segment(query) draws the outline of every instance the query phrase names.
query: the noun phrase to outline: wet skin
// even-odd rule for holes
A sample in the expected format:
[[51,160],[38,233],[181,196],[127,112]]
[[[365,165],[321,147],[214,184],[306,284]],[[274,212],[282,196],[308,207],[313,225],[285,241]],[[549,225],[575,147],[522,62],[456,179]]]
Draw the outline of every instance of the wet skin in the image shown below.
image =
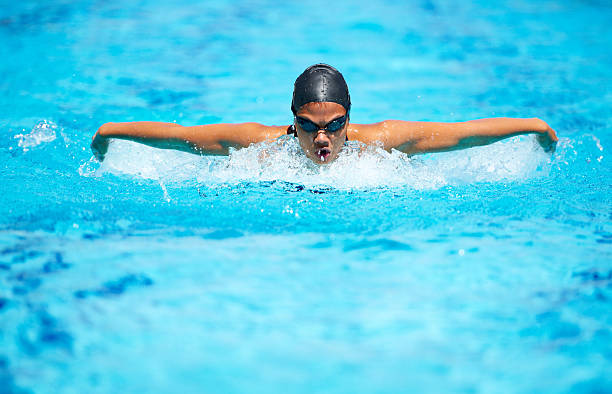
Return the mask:
[[307,132],[302,129],[297,122],[294,122],[299,143],[308,158],[318,164],[327,164],[333,162],[337,157],[345,142],[348,128],[348,120],[341,129],[332,132],[322,129],[330,122],[345,115],[346,111],[342,105],[332,102],[312,102],[304,105],[299,109],[296,115],[308,120],[318,125],[321,129],[316,132]]

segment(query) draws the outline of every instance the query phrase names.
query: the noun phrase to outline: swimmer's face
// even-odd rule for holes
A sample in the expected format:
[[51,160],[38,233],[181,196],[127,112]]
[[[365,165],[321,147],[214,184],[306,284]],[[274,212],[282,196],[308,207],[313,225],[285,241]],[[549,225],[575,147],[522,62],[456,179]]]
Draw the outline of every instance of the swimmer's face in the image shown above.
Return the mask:
[[346,111],[342,105],[332,102],[311,102],[304,105],[297,111],[296,116],[317,125],[320,129],[314,132],[310,132],[302,128],[299,121],[295,121],[295,126],[299,143],[308,158],[319,164],[327,164],[336,159],[345,142],[348,128],[348,119],[338,130],[334,131],[325,130],[324,128],[329,125],[329,129],[334,130],[334,123],[330,123],[346,115]]

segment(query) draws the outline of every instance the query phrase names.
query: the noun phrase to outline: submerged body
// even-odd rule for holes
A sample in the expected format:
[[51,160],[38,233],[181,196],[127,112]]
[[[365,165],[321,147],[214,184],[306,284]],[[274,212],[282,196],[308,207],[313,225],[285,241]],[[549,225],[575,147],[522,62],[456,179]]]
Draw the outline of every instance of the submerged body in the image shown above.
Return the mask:
[[273,140],[287,133],[295,134],[306,156],[317,164],[327,164],[335,160],[347,139],[359,141],[367,145],[376,144],[388,151],[395,149],[408,154],[414,154],[454,150],[489,144],[512,136],[535,133],[540,144],[545,151],[553,151],[558,139],[553,129],[545,122],[539,119],[494,118],[452,123],[391,120],[370,124],[351,124],[349,120],[351,103],[346,84],[341,74],[331,66],[320,64],[310,67],[296,79],[291,109],[294,115],[294,123],[289,126],[266,126],[258,123],[218,124],[185,127],[174,123],[149,122],[105,123],[94,136],[91,147],[98,160],[104,160],[110,138],[127,139],[159,148],[180,150],[204,155],[228,155],[230,148],[242,148],[254,143]]

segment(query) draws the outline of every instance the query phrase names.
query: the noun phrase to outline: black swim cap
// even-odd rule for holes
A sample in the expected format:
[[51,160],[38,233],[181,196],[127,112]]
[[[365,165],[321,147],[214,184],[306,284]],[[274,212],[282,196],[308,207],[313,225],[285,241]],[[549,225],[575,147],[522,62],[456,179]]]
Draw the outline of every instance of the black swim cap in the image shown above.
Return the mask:
[[300,107],[305,104],[312,102],[334,102],[340,104],[345,108],[348,116],[351,105],[348,87],[342,75],[338,70],[331,66],[326,64],[317,64],[307,68],[295,81],[291,108],[293,113],[296,114]]

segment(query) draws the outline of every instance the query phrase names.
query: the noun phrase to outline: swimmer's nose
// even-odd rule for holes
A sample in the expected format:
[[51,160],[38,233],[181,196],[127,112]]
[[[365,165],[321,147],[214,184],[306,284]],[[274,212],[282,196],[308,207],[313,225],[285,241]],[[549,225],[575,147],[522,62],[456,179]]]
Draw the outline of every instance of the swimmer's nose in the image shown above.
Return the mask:
[[325,147],[329,145],[329,139],[325,133],[323,132],[318,132],[314,140],[314,143],[318,146]]

